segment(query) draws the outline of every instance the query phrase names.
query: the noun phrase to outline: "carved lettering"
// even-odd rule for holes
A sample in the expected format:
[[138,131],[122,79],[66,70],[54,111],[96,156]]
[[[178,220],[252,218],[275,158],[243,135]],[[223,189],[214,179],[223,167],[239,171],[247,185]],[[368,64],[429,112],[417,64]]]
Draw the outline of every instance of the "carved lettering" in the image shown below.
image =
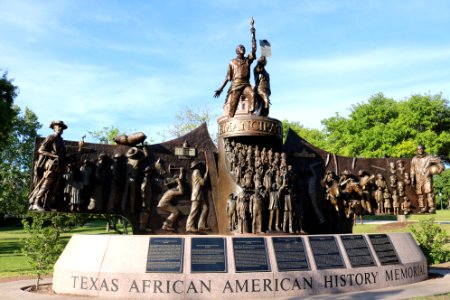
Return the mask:
[[222,293],[236,293],[243,292],[247,293],[250,292],[254,293],[263,292],[269,292],[283,290],[281,291],[297,290],[308,289],[312,289],[313,285],[313,278],[311,277],[306,278],[301,277],[297,278],[283,278],[281,279],[275,278],[274,282],[270,279],[260,279],[236,280],[233,282],[227,281],[223,289]]
[[[324,288],[332,288],[350,286],[354,286],[354,285],[358,286],[371,284],[375,284],[378,276],[378,272],[367,272],[363,273],[350,274],[334,275],[324,275]],[[312,282],[310,286],[312,287]],[[309,281],[308,284],[309,286]]]
[[182,289],[181,291],[177,290],[177,284],[181,283],[182,285],[183,283],[183,281],[179,280],[178,280],[174,282],[172,286],[173,291],[178,294],[179,294],[183,293]]
[[117,292],[119,289],[118,283],[118,279],[112,279],[111,284],[112,284],[111,291],[113,292]]
[[129,292],[135,292],[140,293],[139,289],[135,280],[133,280],[132,284],[129,290]]
[[193,293],[198,293],[198,292],[193,282],[191,281],[187,290],[186,293],[190,293],[191,290],[193,290]]
[[403,268],[397,268],[385,271],[386,281],[395,281],[417,277],[426,275],[426,266],[422,265],[418,265],[420,266],[411,266]]
[[244,133],[248,131],[256,132],[265,134],[276,135],[281,135],[282,129],[281,125],[278,121],[272,120],[250,120],[246,119],[242,120],[238,119],[234,119],[230,120],[226,120],[222,121],[219,125],[219,131],[220,135],[226,135],[232,133],[240,133],[240,132]]
[[103,289],[104,287],[106,291],[110,291],[109,290],[107,283],[105,279],[104,278],[100,286],[100,291],[104,290]]
[[70,276],[73,280],[73,288],[75,289],[79,288],[80,289],[88,290],[105,291],[110,291],[114,292],[118,291],[119,288],[118,283],[118,279],[112,279],[110,282],[106,279],[102,279],[91,277],[81,276]]
[[83,289],[88,289],[88,277],[86,277],[82,276],[81,279],[81,284],[80,288]]

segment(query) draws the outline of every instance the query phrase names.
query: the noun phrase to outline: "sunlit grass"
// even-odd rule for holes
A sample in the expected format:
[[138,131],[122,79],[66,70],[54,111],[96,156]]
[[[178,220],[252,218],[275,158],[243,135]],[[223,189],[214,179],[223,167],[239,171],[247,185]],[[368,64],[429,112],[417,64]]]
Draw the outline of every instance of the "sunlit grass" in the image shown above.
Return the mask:
[[[18,226],[0,227],[0,278],[11,277],[30,274],[32,270],[27,258],[21,253],[22,240],[26,237],[27,234],[19,224]],[[106,222],[100,220],[88,221],[83,227],[77,227],[69,232],[62,234],[62,242],[66,244],[74,233],[88,234],[113,234],[116,232],[111,232],[107,233],[105,230],[106,226]]]

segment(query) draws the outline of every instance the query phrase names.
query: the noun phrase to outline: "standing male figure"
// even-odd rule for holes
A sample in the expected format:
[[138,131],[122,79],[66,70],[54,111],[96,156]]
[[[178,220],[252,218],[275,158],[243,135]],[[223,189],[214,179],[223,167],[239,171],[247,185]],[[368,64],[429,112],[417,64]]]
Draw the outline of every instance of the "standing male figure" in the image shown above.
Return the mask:
[[246,48],[242,45],[238,45],[236,48],[237,57],[230,62],[226,78],[220,88],[216,90],[214,96],[215,98],[219,97],[227,83],[231,80],[231,85],[227,97],[229,104],[229,118],[234,117],[238,103],[243,94],[247,99],[250,107],[249,108],[250,112],[253,112],[255,108],[254,97],[254,92],[250,84],[250,67],[256,56],[256,48],[255,29],[252,24],[251,30],[252,36],[252,51],[246,58],[245,55]]
[[35,166],[34,173],[35,184],[34,189],[30,194],[29,203],[30,205],[29,210],[43,211],[45,206],[49,206],[58,189],[66,167],[66,148],[62,136],[64,130],[68,128],[66,124],[62,121],[52,121],[49,127],[54,130],[54,133],[50,135],[43,141],[38,150],[39,156]]
[[[191,204],[190,213],[187,220],[186,227],[187,232],[207,231],[206,221],[208,213],[208,206],[203,196],[203,187],[207,181],[208,177],[208,167],[206,166],[205,174],[202,177],[200,170],[201,163],[194,161],[191,164],[192,175],[191,178],[192,189],[191,196]],[[194,225],[195,219],[200,211],[200,207],[202,208],[198,223],[198,229],[196,229]]]
[[288,165],[285,173],[283,173],[283,182],[279,190],[280,195],[283,195],[284,203],[283,227],[284,232],[290,231],[288,233],[294,233],[293,218],[294,217],[293,212],[293,207],[294,195],[293,191],[295,182],[295,175],[292,168],[292,165]]
[[264,199],[265,199],[267,194],[263,185],[259,185],[259,186],[255,188],[255,190],[254,194],[250,196],[250,202],[249,206],[250,212],[252,219],[252,233],[261,233],[262,231],[262,219],[264,203]]
[[127,159],[128,157],[126,168],[126,179],[124,188],[124,192],[122,196],[121,208],[123,213],[127,209],[127,205],[129,202],[130,212],[133,214],[136,208],[136,200],[138,189],[138,183],[137,183],[139,172],[140,163],[149,156],[149,150],[144,146],[144,157],[138,157],[141,156],[140,150],[136,147],[131,147],[126,154]]
[[423,145],[419,145],[416,149],[416,155],[411,161],[411,168],[410,172],[411,176],[411,184],[416,187],[416,193],[418,196],[419,207],[421,212],[423,213],[427,211],[427,207],[424,202],[424,194],[427,198],[428,212],[430,213],[434,213],[436,209],[434,199],[432,176],[438,174],[439,174],[443,171],[444,167],[439,157],[437,157],[427,154]]

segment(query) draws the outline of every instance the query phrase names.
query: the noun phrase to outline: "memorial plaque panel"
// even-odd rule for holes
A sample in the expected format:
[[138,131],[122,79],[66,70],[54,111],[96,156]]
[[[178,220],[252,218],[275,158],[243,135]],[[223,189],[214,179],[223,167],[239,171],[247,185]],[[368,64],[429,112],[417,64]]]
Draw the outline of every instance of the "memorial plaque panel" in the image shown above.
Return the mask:
[[301,237],[273,237],[272,240],[274,247],[275,255],[277,263],[278,271],[297,271],[310,270],[310,269],[304,247],[303,241]]
[[195,273],[198,272],[227,272],[226,261],[226,246],[224,238],[192,238],[191,243],[191,272]]
[[369,238],[376,253],[382,265],[400,264],[400,261],[398,257],[394,247],[389,237],[385,234],[369,234]]
[[351,264],[354,268],[356,267],[375,266],[375,261],[369,249],[366,241],[362,235],[346,235],[340,236]]
[[311,236],[313,237],[308,237],[310,242],[314,258],[318,269],[322,269],[345,268],[344,263],[340,252],[334,236]]
[[270,271],[270,265],[267,253],[266,243],[264,238],[239,238],[237,237],[232,239],[233,243],[233,249],[234,253],[235,263],[236,272],[259,272]]
[[162,237],[160,238],[150,238],[148,254],[147,261],[147,265],[146,272],[167,273],[181,273],[183,269],[183,262],[184,242],[184,238],[176,238]]

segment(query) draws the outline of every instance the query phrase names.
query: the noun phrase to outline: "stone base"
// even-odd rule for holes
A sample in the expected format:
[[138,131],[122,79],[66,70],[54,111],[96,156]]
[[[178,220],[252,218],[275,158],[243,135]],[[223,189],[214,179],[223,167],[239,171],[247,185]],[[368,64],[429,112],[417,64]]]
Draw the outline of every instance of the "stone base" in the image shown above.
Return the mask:
[[[54,269],[53,288],[55,292],[75,295],[123,298],[194,299],[229,298],[303,297],[318,294],[326,294],[377,289],[418,282],[427,279],[427,264],[426,259],[409,233],[396,233],[387,235],[400,262],[386,264],[385,258],[376,251],[368,235],[361,235],[367,244],[366,254],[373,257],[374,266],[352,267],[351,262],[355,262],[345,249],[342,237],[352,235],[327,235],[328,239],[335,240],[338,248],[337,254],[344,265],[337,268],[320,268],[312,246],[310,238],[323,236],[301,236],[304,247],[304,252],[307,262],[307,269],[303,271],[280,271],[274,246],[274,236],[239,236],[239,238],[262,239],[266,249],[268,270],[257,272],[236,272],[234,236],[134,236],[112,235],[74,235],[57,262]],[[147,264],[150,238],[181,238],[183,250],[181,272],[167,273],[147,272]],[[192,272],[191,256],[192,242],[196,238],[220,238],[225,240],[225,272]],[[254,257],[253,251],[249,250],[248,257],[250,262]],[[252,265],[245,263],[246,268]],[[352,250],[353,255],[359,255]]]

